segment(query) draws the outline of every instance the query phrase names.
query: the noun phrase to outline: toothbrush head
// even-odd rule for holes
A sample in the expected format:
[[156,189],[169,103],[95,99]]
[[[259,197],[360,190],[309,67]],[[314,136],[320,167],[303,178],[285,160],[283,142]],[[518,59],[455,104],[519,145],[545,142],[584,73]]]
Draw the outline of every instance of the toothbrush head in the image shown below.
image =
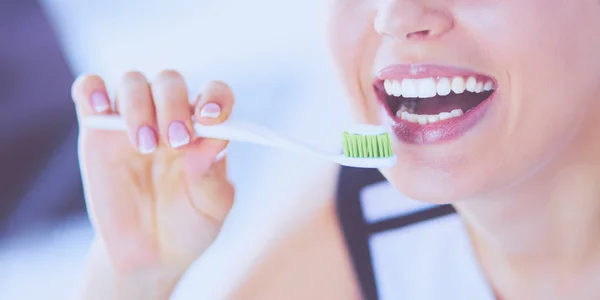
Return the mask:
[[392,167],[396,162],[396,157],[392,151],[392,147],[389,133],[379,126],[369,125],[358,125],[353,128],[343,133],[343,153],[344,158],[341,163],[348,166],[370,168]]
[[391,145],[391,141],[388,133],[382,130],[382,128],[378,126],[366,125],[360,125],[350,131],[345,131],[343,134],[343,148],[345,156],[351,158],[386,158],[394,156]]

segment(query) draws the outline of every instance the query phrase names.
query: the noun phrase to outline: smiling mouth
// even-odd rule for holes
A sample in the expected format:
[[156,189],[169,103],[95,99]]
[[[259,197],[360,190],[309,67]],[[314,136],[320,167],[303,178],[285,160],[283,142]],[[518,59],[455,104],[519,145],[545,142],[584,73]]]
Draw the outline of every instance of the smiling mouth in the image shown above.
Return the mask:
[[400,80],[386,79],[379,82],[379,92],[384,99],[388,109],[394,119],[422,125],[432,124],[460,117],[468,113],[483,102],[491,97],[495,90],[495,84],[493,80],[484,76],[476,75],[462,76],[414,79],[407,78]]
[[460,137],[480,122],[485,115],[497,93],[497,81],[490,77],[467,70],[459,68],[431,65],[395,65],[384,69],[377,74],[377,78],[374,83],[374,89],[377,97],[392,121],[392,129],[396,137],[403,142],[411,144],[433,144],[447,141]]

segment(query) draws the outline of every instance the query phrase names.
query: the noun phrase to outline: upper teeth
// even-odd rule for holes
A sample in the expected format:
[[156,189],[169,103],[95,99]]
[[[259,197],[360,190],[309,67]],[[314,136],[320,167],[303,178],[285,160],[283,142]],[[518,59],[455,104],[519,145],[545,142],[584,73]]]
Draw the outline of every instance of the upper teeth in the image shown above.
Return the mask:
[[387,94],[391,96],[410,98],[430,98],[437,95],[444,96],[448,95],[451,91],[457,94],[461,94],[467,91],[476,93],[480,93],[486,91],[490,91],[494,89],[494,83],[492,80],[478,81],[476,77],[472,76],[465,78],[461,76],[457,76],[452,78],[441,77],[437,81],[433,78],[415,79],[404,79],[400,81],[388,79],[384,81],[384,87]]

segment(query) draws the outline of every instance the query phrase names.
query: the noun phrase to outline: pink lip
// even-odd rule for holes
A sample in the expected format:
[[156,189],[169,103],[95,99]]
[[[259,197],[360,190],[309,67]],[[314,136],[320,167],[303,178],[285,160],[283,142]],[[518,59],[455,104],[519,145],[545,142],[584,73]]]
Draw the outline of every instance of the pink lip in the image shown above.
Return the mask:
[[495,79],[485,75],[464,69],[440,66],[424,65],[396,65],[381,70],[377,75],[377,79],[374,84],[374,89],[380,103],[385,109],[392,121],[392,130],[398,139],[408,144],[428,145],[446,142],[456,139],[463,135],[476,125],[483,118],[496,97],[498,86],[496,83],[496,90],[485,100],[478,105],[459,117],[449,119],[432,124],[422,125],[406,121],[395,116],[395,112],[391,111],[386,102],[387,95],[383,87],[383,80],[388,79],[393,79],[400,80],[406,78],[416,79],[434,77],[473,76],[484,78],[495,81]]

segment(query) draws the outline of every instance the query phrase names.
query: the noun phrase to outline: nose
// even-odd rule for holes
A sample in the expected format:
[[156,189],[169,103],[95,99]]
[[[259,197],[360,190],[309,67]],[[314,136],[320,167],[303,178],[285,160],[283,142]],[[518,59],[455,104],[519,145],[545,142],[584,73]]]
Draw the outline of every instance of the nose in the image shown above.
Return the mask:
[[376,31],[381,35],[390,37],[399,42],[431,40],[441,37],[450,31],[454,26],[454,20],[451,14],[443,10],[443,8],[435,8],[427,3],[432,1],[421,0],[388,0],[382,2],[378,8],[377,14],[374,25]]

